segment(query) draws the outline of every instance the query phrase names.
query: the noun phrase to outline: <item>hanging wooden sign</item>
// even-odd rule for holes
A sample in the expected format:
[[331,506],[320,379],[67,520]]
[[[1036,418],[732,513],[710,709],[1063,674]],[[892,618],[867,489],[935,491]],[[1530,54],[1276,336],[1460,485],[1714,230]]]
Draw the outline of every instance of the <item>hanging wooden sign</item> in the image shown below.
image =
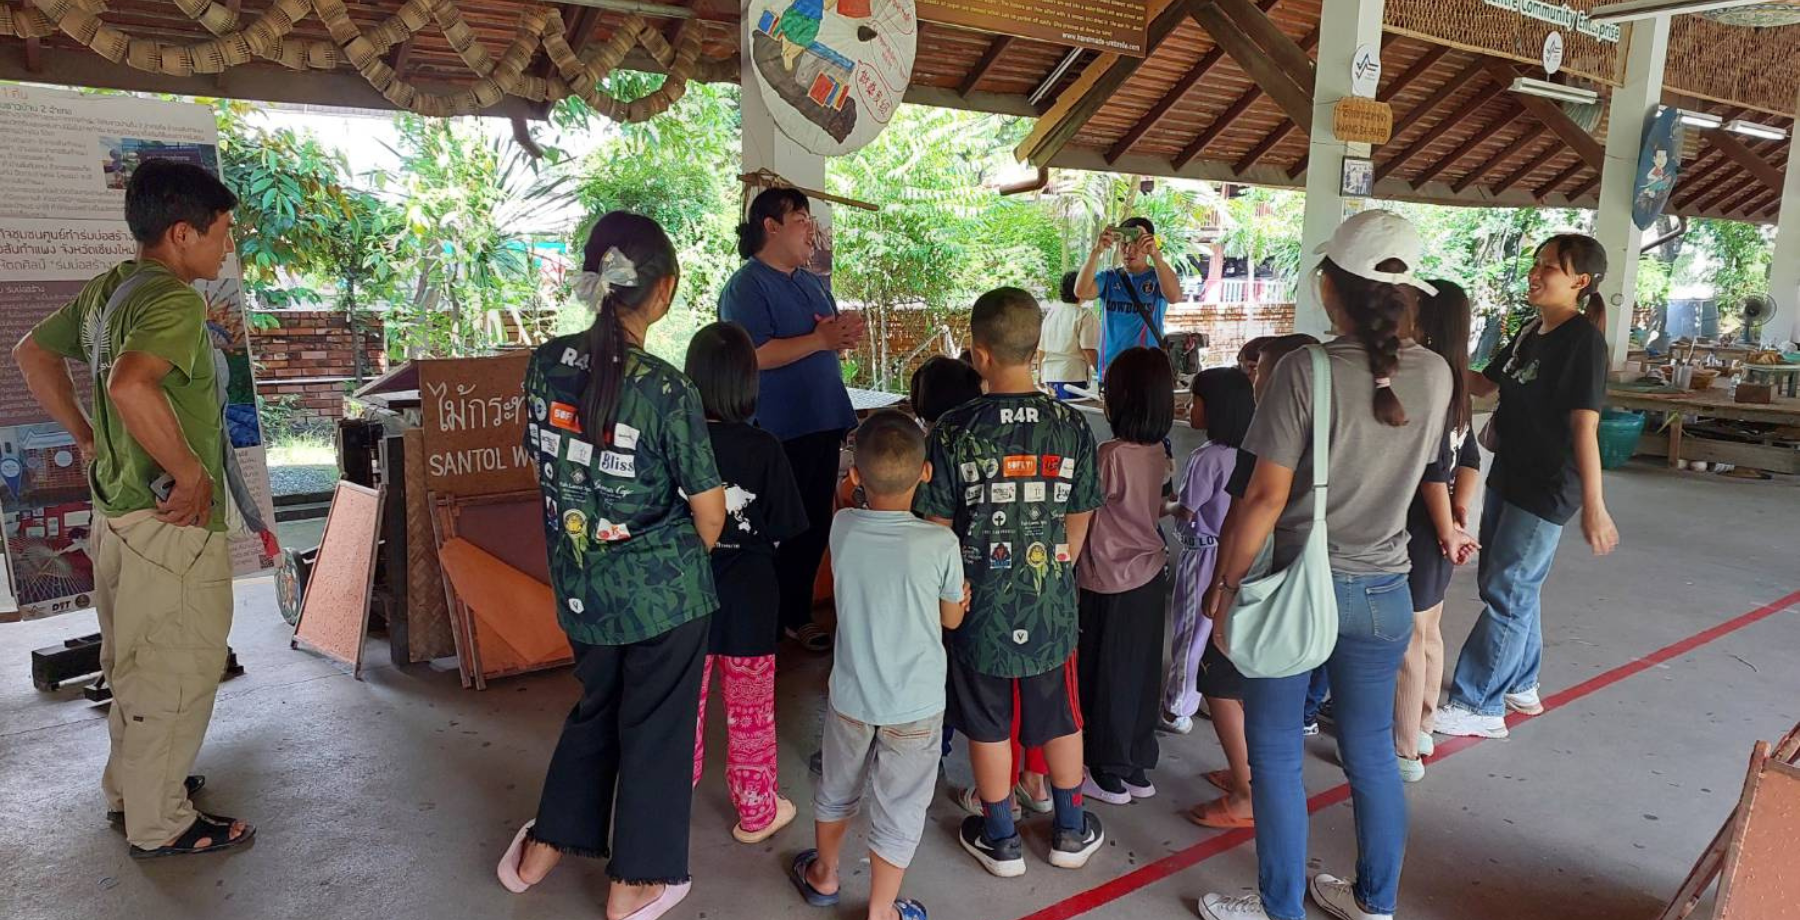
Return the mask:
[[1387,103],[1355,96],[1342,98],[1334,107],[1333,134],[1339,140],[1355,143],[1382,144],[1391,139],[1393,127],[1393,115],[1391,107]]

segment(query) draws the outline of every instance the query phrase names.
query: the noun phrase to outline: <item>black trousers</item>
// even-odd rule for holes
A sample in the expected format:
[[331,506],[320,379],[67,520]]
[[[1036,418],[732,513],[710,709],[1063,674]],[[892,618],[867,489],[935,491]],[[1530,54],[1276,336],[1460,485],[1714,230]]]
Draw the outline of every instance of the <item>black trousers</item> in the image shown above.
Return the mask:
[[1124,776],[1138,769],[1154,769],[1160,752],[1155,732],[1159,709],[1168,579],[1166,569],[1145,585],[1122,593],[1106,594],[1082,590],[1079,599],[1079,638],[1077,665],[1083,720],[1084,758],[1090,771]]
[[797,629],[811,621],[814,586],[820,564],[829,542],[834,494],[837,487],[840,453],[844,438],[843,432],[828,431],[805,435],[782,442],[796,481],[809,526],[805,533],[782,542],[777,550],[776,565],[779,593],[780,626],[785,630]]
[[583,694],[568,716],[547,773],[532,838],[567,854],[611,858],[607,871],[612,879],[632,884],[677,883],[688,881],[694,737],[700,684],[710,630],[710,617],[701,617],[654,638],[625,646],[592,646],[573,642],[575,673]]

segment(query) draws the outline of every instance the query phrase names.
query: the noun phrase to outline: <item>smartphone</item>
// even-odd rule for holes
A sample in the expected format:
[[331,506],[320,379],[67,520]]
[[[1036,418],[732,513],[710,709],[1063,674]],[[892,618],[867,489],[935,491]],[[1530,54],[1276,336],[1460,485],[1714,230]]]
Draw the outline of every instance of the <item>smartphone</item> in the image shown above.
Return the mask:
[[1144,234],[1143,228],[1138,226],[1126,226],[1111,228],[1114,233],[1124,242],[1128,244],[1136,244]]
[[148,484],[154,497],[160,502],[167,502],[172,494],[174,483],[172,475],[164,473]]

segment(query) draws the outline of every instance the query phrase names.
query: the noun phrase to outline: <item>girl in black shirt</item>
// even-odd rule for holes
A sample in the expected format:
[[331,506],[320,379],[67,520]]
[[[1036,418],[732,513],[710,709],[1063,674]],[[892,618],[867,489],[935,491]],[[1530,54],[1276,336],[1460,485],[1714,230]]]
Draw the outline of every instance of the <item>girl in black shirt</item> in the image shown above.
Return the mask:
[[1461,652],[1448,704],[1437,715],[1435,732],[1448,735],[1506,737],[1505,712],[1543,712],[1537,685],[1542,649],[1540,590],[1550,570],[1563,525],[1580,510],[1582,533],[1596,554],[1609,554],[1618,543],[1618,533],[1604,503],[1597,431],[1609,358],[1604,335],[1606,304],[1597,287],[1607,269],[1607,257],[1599,242],[1588,236],[1565,233],[1539,246],[1529,277],[1529,299],[1539,312],[1492,360],[1481,375],[1468,374],[1469,389],[1478,396],[1499,392],[1500,405],[1483,440],[1496,452],[1480,529],[1482,556],[1478,578],[1485,610]]

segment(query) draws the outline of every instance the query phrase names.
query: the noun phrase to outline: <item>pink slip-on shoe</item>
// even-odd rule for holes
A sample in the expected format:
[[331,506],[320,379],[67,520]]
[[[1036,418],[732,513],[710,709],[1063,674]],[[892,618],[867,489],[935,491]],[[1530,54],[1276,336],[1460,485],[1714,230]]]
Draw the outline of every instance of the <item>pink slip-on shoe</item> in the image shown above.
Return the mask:
[[526,839],[535,822],[535,820],[526,823],[517,833],[499,863],[497,869],[497,875],[501,884],[512,893],[519,894],[523,893],[531,887],[531,883],[525,882],[520,875],[519,868]]
[[663,893],[653,900],[627,916],[626,920],[657,920],[684,900],[691,889],[691,881],[675,885],[666,885]]

